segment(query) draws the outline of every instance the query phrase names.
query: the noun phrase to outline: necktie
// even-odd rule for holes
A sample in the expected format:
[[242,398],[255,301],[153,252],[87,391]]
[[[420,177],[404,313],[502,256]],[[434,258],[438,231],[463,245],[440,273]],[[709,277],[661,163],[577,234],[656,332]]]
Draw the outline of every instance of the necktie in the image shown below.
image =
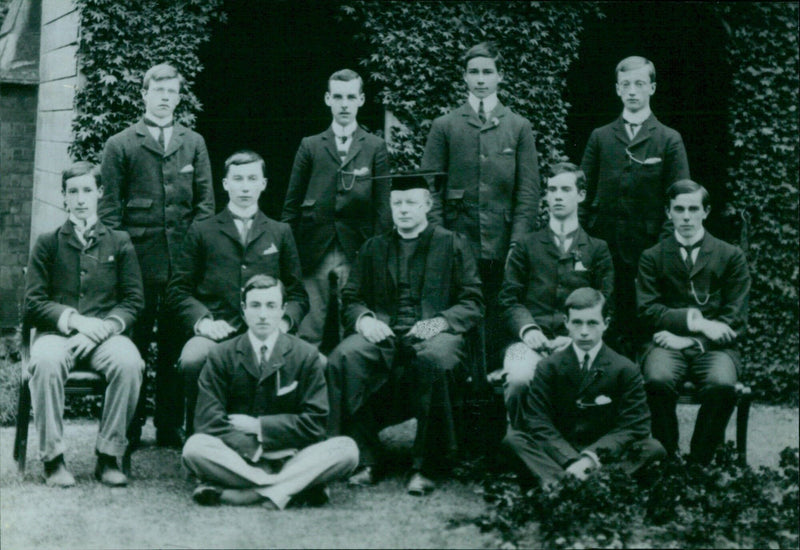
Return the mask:
[[694,261],[692,255],[693,250],[697,249],[701,246],[702,240],[690,245],[681,245],[681,247],[686,253],[686,258],[683,260],[686,265],[688,270],[691,271],[694,265]]
[[480,100],[478,114],[480,121],[485,124],[486,120],[486,113],[485,113],[483,100]]
[[239,230],[240,240],[243,245],[247,245],[247,239],[251,223],[254,217],[245,217],[237,215],[238,214],[231,213],[234,220],[239,220],[241,223],[241,227]]
[[590,365],[590,358],[589,353],[585,353],[584,356],[583,361],[581,365],[581,372],[584,374],[588,373],[588,372]]
[[266,345],[262,345],[260,349],[261,354],[260,357],[260,369],[263,373],[267,366],[267,356],[268,346]]
[[640,124],[635,123],[626,121],[626,126],[630,140],[633,140],[637,133],[640,126]]
[[554,232],[555,239],[558,246],[560,250],[563,254],[567,253],[572,240],[577,231],[578,230],[573,231],[568,233],[561,234]]
[[145,117],[144,122],[147,126],[159,128],[159,132],[157,140],[158,144],[161,146],[162,150],[165,150],[165,128],[171,128],[174,124],[171,122],[162,126],[151,120]]
[[343,146],[345,144],[349,136],[345,135],[343,135],[339,136],[340,139]]

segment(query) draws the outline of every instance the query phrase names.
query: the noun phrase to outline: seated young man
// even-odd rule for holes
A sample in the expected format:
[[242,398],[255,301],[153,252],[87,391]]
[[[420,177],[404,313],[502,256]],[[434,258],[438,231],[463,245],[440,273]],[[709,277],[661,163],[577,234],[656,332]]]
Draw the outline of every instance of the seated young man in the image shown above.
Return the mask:
[[465,334],[483,315],[484,307],[476,265],[467,242],[463,237],[440,226],[429,226],[427,218],[432,202],[426,179],[419,175],[392,178],[391,209],[396,229],[368,240],[358,254],[356,266],[343,292],[345,325],[352,333],[330,354],[327,372],[331,399],[330,432],[351,434],[360,447],[362,470],[350,479],[351,485],[375,484],[380,464],[379,429],[413,417],[417,419],[417,431],[412,451],[412,470],[407,489],[410,494],[423,495],[436,488],[428,473],[434,459],[446,459],[455,452],[457,443],[452,407],[453,385],[461,374],[465,357]]
[[183,450],[183,465],[204,482],[193,493],[194,500],[202,505],[220,504],[244,505],[259,503],[270,509],[284,509],[290,501],[323,504],[329,497],[324,483],[348,476],[358,465],[358,450],[351,438],[339,437],[325,440],[328,400],[323,360],[316,348],[294,336],[283,333],[279,328],[286,310],[284,285],[278,280],[268,275],[255,275],[247,281],[242,292],[242,309],[247,332],[212,348],[199,379],[199,393],[194,435],[187,440]]
[[708,191],[692,180],[681,180],[668,187],[667,215],[675,226],[674,234],[642,253],[636,285],[639,316],[652,339],[643,353],[643,373],[653,420],[653,432],[670,454],[678,451],[678,423],[675,409],[680,386],[687,378],[697,384],[702,404],[698,413],[690,448],[691,457],[701,463],[710,462],[717,446],[723,442],[726,427],[736,403],[735,387],[740,361],[735,342],[746,330],[748,296],[751,282],[746,257],[739,248],[716,238],[705,230],[703,224],[710,211]]
[[58,230],[41,235],[37,240],[30,257],[25,298],[25,315],[37,332],[32,348],[28,369],[35,424],[39,441],[39,455],[43,461],[47,485],[64,487],[74,485],[75,479],[65,466],[63,436],[64,384],[70,371],[79,368],[99,371],[107,380],[104,404],[96,445],[97,461],[95,476],[106,485],[120,486],[128,483],[116,460],[125,453],[127,446],[126,431],[135,411],[145,364],[128,335],[145,303],[138,261],[128,234],[106,228],[97,218],[97,203],[103,191],[96,167],[88,162],[76,162],[62,173],[62,192],[70,218]]
[[264,159],[253,151],[243,150],[232,154],[225,162],[225,174],[222,183],[229,197],[228,206],[213,218],[194,223],[189,229],[167,291],[168,306],[182,326],[183,333],[192,335],[183,347],[177,367],[183,374],[186,405],[186,434],[192,433],[198,391],[197,382],[209,351],[217,343],[244,332],[246,327],[241,317],[241,290],[248,278],[257,273],[273,276],[285,283],[287,291],[286,311],[279,327],[284,333],[297,328],[308,309],[308,297],[303,287],[299,256],[289,225],[270,219],[258,209],[259,196],[267,189]]
[[584,201],[586,194],[586,177],[576,165],[565,162],[553,166],[547,184],[545,197],[549,207],[549,227],[526,236],[512,249],[507,262],[499,301],[505,323],[516,341],[507,348],[501,373],[504,378],[504,399],[510,421],[514,427],[520,427],[521,401],[534,374],[536,366],[542,358],[569,345],[571,341],[564,321],[563,302],[573,290],[582,287],[590,287],[600,290],[606,300],[610,302],[614,281],[614,272],[610,253],[606,242],[590,237],[578,223],[578,205]]
[[584,479],[590,471],[602,467],[598,453],[605,451],[607,460],[619,461],[624,469],[632,475],[649,462],[666,456],[664,450],[658,441],[650,437],[650,416],[641,375],[636,365],[604,344],[603,335],[608,327],[607,301],[599,291],[589,288],[579,288],[571,293],[565,303],[567,329],[572,342],[568,347],[551,355],[541,361],[521,403],[521,423],[519,427],[509,426],[504,442],[543,484],[549,484],[568,474]]

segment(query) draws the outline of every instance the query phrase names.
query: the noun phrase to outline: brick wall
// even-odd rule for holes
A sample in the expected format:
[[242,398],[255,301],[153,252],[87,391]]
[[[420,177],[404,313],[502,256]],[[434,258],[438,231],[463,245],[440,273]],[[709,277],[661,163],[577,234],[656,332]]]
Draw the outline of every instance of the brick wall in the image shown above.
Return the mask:
[[31,218],[31,206],[33,187],[33,168],[36,131],[37,103],[37,86],[33,85],[2,83],[0,87],[0,236],[0,296],[0,329],[18,325],[19,306],[24,290],[23,271],[28,259]]

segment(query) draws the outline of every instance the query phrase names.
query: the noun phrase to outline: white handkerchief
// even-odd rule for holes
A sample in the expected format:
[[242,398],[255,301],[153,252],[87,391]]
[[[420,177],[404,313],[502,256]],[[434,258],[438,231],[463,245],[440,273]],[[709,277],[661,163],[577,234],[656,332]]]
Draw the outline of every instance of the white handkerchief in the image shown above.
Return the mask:
[[262,255],[268,255],[273,254],[278,252],[278,250],[273,242],[268,248],[263,251]]
[[587,269],[582,263],[580,260],[577,260],[574,265],[574,271],[587,271]]
[[280,396],[285,395],[293,391],[297,388],[298,384],[299,383],[295,380],[289,385],[282,388],[278,388],[277,392],[277,396]]
[[194,171],[194,167],[190,164],[185,165],[180,171],[180,173],[187,173],[192,172]]

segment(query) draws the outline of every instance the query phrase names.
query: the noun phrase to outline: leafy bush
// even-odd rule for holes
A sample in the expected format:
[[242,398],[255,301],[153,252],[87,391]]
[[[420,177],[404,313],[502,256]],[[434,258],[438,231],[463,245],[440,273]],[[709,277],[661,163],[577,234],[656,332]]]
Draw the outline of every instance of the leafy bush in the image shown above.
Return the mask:
[[181,102],[175,112],[176,120],[192,128],[201,105],[198,99],[191,90],[196,76],[203,68],[197,54],[199,46],[210,39],[210,23],[214,20],[224,20],[225,16],[221,11],[222,0],[135,0],[124,2],[113,0],[77,0],[76,4],[81,14],[78,54],[78,66],[85,79],[75,97],[76,116],[73,125],[75,139],[70,148],[72,158],[98,161],[106,139],[134,122],[142,113],[142,78],[146,70],[157,63],[168,62],[174,65],[186,79],[186,84],[181,93]]

